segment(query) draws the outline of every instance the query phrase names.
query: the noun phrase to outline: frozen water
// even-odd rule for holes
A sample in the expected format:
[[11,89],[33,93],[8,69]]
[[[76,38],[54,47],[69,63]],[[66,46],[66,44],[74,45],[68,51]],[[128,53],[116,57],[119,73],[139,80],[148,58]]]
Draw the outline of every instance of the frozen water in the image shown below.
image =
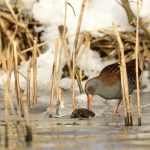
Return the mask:
[[[42,41],[48,40],[50,41],[45,48],[46,52],[40,55],[37,61],[38,65],[37,73],[38,87],[40,89],[45,88],[50,89],[51,76],[54,57],[55,45],[55,39],[61,37],[59,32],[58,27],[64,23],[65,5],[65,0],[59,0],[59,4],[54,0],[48,1],[50,0],[38,0],[40,1],[32,0],[20,0],[24,4],[21,11],[25,12],[26,10],[38,21],[43,25],[36,28],[36,32],[44,31],[40,37]],[[96,36],[100,35],[95,30],[104,28],[111,27],[113,23],[120,25],[128,25],[126,14],[123,8],[114,0],[111,1],[109,0],[102,1],[98,0],[88,1],[85,10],[81,27],[81,31],[89,31]],[[109,64],[114,62],[114,59],[107,62],[102,62],[101,59],[97,53],[92,51],[83,45],[79,51],[79,55],[77,57],[77,64],[80,68],[84,70],[85,75],[90,78],[99,74],[103,67]],[[73,35],[76,30],[78,18],[80,11],[82,1],[67,0],[67,2],[71,4],[75,10],[76,16],[75,16],[71,7],[67,4],[67,18],[66,22],[67,30],[67,35]],[[143,18],[149,20],[149,16],[150,10],[149,12],[150,0],[143,0],[140,14]],[[20,66],[20,71],[23,75],[27,76],[27,70],[28,62],[23,62]],[[75,36],[68,36],[70,57],[72,54],[72,44]],[[26,81],[24,77],[20,76],[21,89],[26,89]],[[67,85],[64,85],[65,79],[61,81],[62,87],[67,89],[71,88],[71,83],[68,78]],[[131,1],[131,7],[136,14],[136,1]],[[0,78],[6,80],[7,74],[0,73]],[[147,84],[147,76],[144,72],[143,82]],[[64,55],[63,51],[62,66],[63,67],[66,61]],[[5,84],[1,79],[0,84],[1,86]],[[12,75],[12,85],[14,82],[14,75]],[[147,87],[147,91],[150,90],[149,85]],[[129,30],[127,28],[123,28],[123,30]],[[60,41],[58,46],[61,46]],[[32,74],[31,76],[31,83],[32,81]]]

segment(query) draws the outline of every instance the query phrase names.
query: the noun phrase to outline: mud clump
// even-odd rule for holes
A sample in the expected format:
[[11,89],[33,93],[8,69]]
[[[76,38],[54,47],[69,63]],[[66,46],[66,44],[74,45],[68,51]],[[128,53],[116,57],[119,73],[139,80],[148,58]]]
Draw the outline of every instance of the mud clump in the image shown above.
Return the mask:
[[96,114],[92,111],[85,108],[79,108],[77,109],[76,109],[72,112],[71,117],[72,118],[88,118],[96,116],[94,115]]

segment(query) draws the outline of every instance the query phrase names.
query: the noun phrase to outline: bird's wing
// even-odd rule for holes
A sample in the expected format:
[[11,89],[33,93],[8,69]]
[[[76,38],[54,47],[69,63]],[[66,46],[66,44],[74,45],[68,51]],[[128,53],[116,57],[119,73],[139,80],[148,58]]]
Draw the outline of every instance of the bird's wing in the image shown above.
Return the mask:
[[120,69],[118,63],[114,63],[114,64],[109,65],[104,68],[100,73],[98,77],[105,85],[111,85],[116,84],[119,80],[120,82]]

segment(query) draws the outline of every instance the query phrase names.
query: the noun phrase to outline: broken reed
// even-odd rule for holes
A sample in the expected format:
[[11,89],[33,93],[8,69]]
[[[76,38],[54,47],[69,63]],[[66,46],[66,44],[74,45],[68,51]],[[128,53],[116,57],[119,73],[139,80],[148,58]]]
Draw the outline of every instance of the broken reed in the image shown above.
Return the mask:
[[54,91],[55,87],[56,73],[57,59],[58,55],[59,41],[57,38],[55,42],[55,47],[54,60],[52,74],[52,82],[51,87],[50,100],[49,113],[49,117],[52,117],[52,112],[54,97]]
[[135,57],[136,63],[135,61],[136,65],[136,87],[137,93],[136,91],[137,100],[137,104],[138,118],[138,125],[141,126],[141,118],[140,103],[140,96],[139,81],[139,65],[138,61],[139,55],[139,17],[140,9],[139,11],[140,4],[140,0],[137,0],[137,10],[136,25],[136,38],[135,53]]
[[[132,121],[131,104],[129,98],[128,80],[127,76],[126,61],[125,62],[124,48],[121,38],[118,31],[117,30],[116,26],[114,24],[113,27],[119,46],[119,50],[120,50],[119,54],[121,61],[120,68],[121,80],[122,92],[123,104],[125,105],[124,108],[125,109],[124,112],[126,113],[125,116],[125,125],[127,126],[131,126],[133,125]],[[127,112],[126,110],[127,108]]]
[[34,107],[37,103],[37,38],[34,39],[34,44],[33,55],[32,59],[33,73],[33,103],[32,101]]
[[76,109],[76,105],[75,92],[75,79],[76,65],[76,52],[78,44],[78,40],[80,31],[81,23],[82,23],[82,19],[84,11],[84,10],[86,3],[87,0],[83,0],[82,3],[82,4],[79,17],[77,27],[74,41],[73,48],[72,59],[73,57],[73,65],[72,80],[72,96],[73,110]]

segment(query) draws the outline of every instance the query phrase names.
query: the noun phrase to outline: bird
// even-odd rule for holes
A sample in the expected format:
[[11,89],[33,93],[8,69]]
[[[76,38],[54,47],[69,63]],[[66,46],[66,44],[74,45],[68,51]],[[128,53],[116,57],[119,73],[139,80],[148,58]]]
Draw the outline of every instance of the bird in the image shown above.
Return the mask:
[[[88,98],[88,103],[87,103],[89,111],[91,106],[93,96],[96,95],[98,95],[102,97],[107,100],[117,99],[119,100],[116,104],[116,105],[114,109],[114,115],[119,114],[118,109],[120,104],[122,100],[121,81],[120,69],[120,65],[117,63],[113,63],[103,68],[99,75],[95,77],[88,80],[85,85],[85,92]],[[132,60],[126,63],[127,76],[128,80],[128,84],[129,94],[131,94],[136,87],[136,80],[135,59]],[[139,78],[141,74],[141,70],[139,66],[139,74]]]

